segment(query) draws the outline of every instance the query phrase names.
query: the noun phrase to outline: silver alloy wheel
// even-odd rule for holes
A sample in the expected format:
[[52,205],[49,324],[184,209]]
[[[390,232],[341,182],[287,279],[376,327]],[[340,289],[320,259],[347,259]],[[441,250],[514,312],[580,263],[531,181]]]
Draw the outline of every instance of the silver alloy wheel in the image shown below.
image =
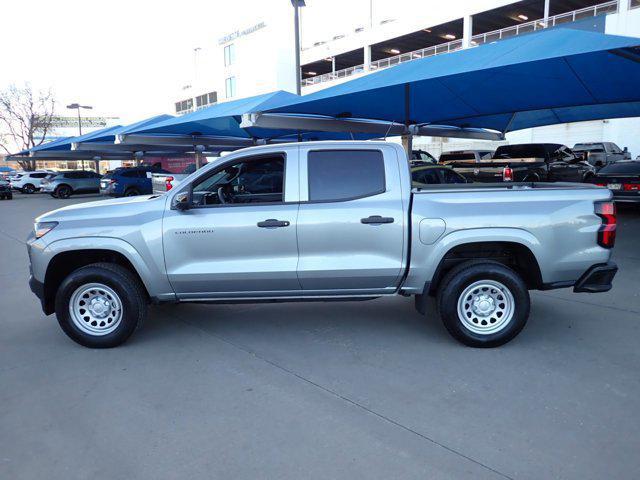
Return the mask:
[[511,321],[514,315],[515,303],[513,295],[508,288],[501,283],[493,280],[480,280],[471,284],[463,291],[458,300],[458,316],[464,327],[476,334],[487,335],[496,333],[504,329]]
[[85,333],[96,336],[102,336],[113,332],[118,326],[122,319],[122,302],[117,293],[112,289],[104,284],[96,283],[91,283],[80,286],[76,289],[71,296],[69,304],[69,312],[72,320],[75,326]]

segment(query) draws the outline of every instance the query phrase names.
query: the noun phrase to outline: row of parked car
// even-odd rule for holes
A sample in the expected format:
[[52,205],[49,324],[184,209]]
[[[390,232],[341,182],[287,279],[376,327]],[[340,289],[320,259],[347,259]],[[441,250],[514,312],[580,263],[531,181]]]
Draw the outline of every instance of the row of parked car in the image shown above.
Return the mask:
[[147,165],[137,167],[125,168],[117,168],[103,176],[93,171],[87,170],[81,170],[58,172],[47,170],[41,170],[29,172],[17,172],[6,175],[4,179],[0,179],[0,198],[12,198],[12,191],[18,191],[25,194],[32,194],[38,191],[49,194],[55,198],[65,199],[74,194],[89,193],[98,193],[114,196],[132,196],[152,193],[151,173],[170,173],[157,166]]
[[[620,201],[640,201],[640,161],[631,161],[629,152],[610,142],[578,144],[572,149],[560,144],[522,144],[501,146],[496,150],[475,150],[455,151],[443,153],[438,160],[424,150],[414,150],[411,163],[414,187],[437,184],[512,182],[588,182],[609,187]],[[112,196],[131,196],[164,192],[172,188],[194,171],[196,166],[192,165],[179,175],[162,169],[159,165],[144,165],[136,167],[116,169],[102,176],[92,171],[73,171],[57,172],[46,170],[9,174],[9,185],[0,181],[0,199],[12,198],[12,189],[28,194],[38,191],[49,193],[52,197],[64,199],[79,193],[99,193]]]
[[414,186],[419,188],[421,184],[476,182],[586,182],[608,187],[613,193],[615,201],[626,202],[640,202],[640,157],[634,161],[626,149],[622,150],[612,142],[578,144],[572,149],[560,144],[526,144],[501,146],[495,152],[487,150],[458,151],[443,153],[437,163],[433,157],[424,151],[414,151],[412,164]]

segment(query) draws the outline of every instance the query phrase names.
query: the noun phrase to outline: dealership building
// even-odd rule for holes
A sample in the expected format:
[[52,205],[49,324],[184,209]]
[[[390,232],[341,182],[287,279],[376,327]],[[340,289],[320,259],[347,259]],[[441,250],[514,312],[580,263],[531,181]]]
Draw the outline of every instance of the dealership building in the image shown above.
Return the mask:
[[[435,0],[428,2],[415,2],[409,15],[399,18],[374,16],[376,1],[372,0],[369,21],[350,30],[324,37],[305,35],[310,23],[321,21],[301,7],[301,91],[303,95],[404,63],[435,55],[441,55],[549,28],[577,28],[610,34],[640,37],[640,0],[518,0]],[[252,19],[249,11],[245,17],[245,24],[214,39],[208,44],[194,49],[194,67],[192,76],[179,91],[174,94],[173,113],[180,115],[217,103],[278,90],[296,91],[293,10],[289,2],[278,2],[265,16]],[[510,132],[506,137],[508,143],[549,142],[570,145],[581,142],[611,141],[629,149],[634,157],[640,155],[640,118],[627,118],[554,125]],[[489,148],[504,143],[462,139],[421,137],[414,140],[414,147],[426,149],[436,156],[445,151],[468,148]]]

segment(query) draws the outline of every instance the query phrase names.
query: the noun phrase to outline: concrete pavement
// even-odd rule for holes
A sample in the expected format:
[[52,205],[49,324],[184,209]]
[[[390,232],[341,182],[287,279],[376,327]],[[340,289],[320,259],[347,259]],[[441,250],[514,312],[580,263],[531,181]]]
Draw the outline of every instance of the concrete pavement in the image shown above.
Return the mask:
[[518,338],[500,349],[476,350],[457,345],[447,334],[431,307],[426,319],[415,312],[411,299],[397,298],[354,303],[245,305],[180,305],[152,308],[148,322],[124,347],[98,352],[77,346],[63,334],[53,316],[45,317],[27,286],[28,266],[24,241],[35,215],[62,205],[97,199],[94,195],[58,201],[47,196],[15,194],[14,200],[0,205],[0,479],[177,478],[388,478],[445,479],[472,478],[572,479],[635,478],[640,470],[640,295],[640,256],[637,239],[640,234],[640,209],[623,209],[615,258],[621,268],[612,291],[601,295],[574,294],[569,291],[533,292],[530,323]]

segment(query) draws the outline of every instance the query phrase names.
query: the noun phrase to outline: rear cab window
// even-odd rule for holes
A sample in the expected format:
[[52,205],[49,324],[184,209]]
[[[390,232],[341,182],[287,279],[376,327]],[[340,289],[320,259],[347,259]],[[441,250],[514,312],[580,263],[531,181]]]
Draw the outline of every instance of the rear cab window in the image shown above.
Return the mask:
[[314,150],[308,152],[307,163],[308,189],[308,197],[310,202],[325,202],[353,200],[380,194],[386,192],[385,168],[383,154],[381,150]]

